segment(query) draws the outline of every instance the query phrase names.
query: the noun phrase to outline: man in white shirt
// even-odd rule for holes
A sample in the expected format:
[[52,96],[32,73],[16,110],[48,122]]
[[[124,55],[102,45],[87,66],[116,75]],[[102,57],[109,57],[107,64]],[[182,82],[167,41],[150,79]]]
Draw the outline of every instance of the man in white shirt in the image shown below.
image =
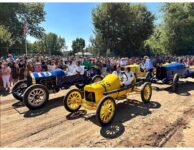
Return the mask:
[[153,71],[153,66],[152,62],[149,58],[148,56],[144,56],[145,63],[144,64],[144,69],[145,67],[146,71],[151,72]]
[[122,78],[121,67],[122,66],[117,66],[116,70],[112,72],[114,73],[111,73],[116,75],[121,79]]
[[131,71],[130,67],[126,67],[128,68],[125,68],[125,73],[127,77],[127,81],[126,79],[123,84],[126,86],[131,84],[135,77],[134,73]]
[[75,69],[76,69],[76,73],[82,75],[84,74],[84,66],[79,65],[81,64],[80,61],[78,61]]
[[76,65],[73,64],[71,60],[70,63],[68,66],[68,70],[67,74],[70,75],[75,75],[76,73]]
[[132,80],[130,76],[131,75],[127,73],[127,74],[123,71],[121,71],[121,66],[117,66],[116,71],[112,72],[114,73],[111,73],[117,75],[120,79],[122,87],[123,86],[128,85],[132,82],[129,80]]

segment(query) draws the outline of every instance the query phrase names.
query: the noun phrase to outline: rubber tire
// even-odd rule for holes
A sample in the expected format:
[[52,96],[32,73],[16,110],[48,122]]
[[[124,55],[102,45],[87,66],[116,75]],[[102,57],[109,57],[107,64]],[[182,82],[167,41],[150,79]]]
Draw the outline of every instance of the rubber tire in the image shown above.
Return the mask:
[[176,73],[173,78],[172,85],[172,91],[175,92],[176,92],[178,87],[179,75]]
[[99,75],[97,75],[93,77],[91,83],[97,82],[95,80],[98,78],[102,79],[100,81],[104,78],[103,77]]
[[13,92],[16,88],[17,90],[17,88],[21,83],[26,82],[27,85],[27,80],[21,80],[17,82],[16,83],[13,87],[12,90],[12,94],[15,99],[22,101],[23,99],[24,98],[18,95]]
[[[149,82],[145,82],[142,87],[141,90],[141,98],[144,104],[145,104],[149,103],[152,95],[152,88],[150,83]],[[150,89],[151,89],[149,98],[147,99],[149,100],[145,100],[144,95],[144,90],[147,85],[149,85]]]
[[64,106],[66,110],[70,112],[74,112],[78,111],[81,107],[81,105],[75,110],[70,109],[67,104],[67,99],[69,95],[73,92],[75,92],[75,91],[80,93],[82,97],[83,100],[83,93],[78,89],[73,89],[69,91],[64,97],[64,101],[62,102],[64,102]]
[[[115,116],[116,112],[116,105],[115,101],[112,97],[108,96],[106,96],[103,98],[102,99],[99,103],[97,107],[96,114],[96,119],[100,126],[107,126],[111,123]],[[100,110],[103,104],[107,99],[111,99],[111,100],[113,103],[115,107],[115,111],[110,121],[106,123],[102,122],[100,118]]]
[[[34,84],[36,85],[32,85],[25,90],[24,94],[23,101],[26,106],[27,107],[31,110],[35,110],[41,108],[45,105],[46,105],[46,104],[48,101],[49,97],[49,93],[47,88],[43,85],[39,84]],[[29,103],[27,98],[29,93],[32,92],[30,91],[36,88],[42,88],[45,92],[46,94],[46,98],[44,102],[39,106],[33,106]]]

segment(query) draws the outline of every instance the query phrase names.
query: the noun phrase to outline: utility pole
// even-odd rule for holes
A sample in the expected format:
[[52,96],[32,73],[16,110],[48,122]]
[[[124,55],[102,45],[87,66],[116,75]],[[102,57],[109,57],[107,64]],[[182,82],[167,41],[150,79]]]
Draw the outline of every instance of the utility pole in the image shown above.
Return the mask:
[[26,57],[28,53],[27,52],[27,33],[25,36],[25,45]]
[[28,28],[28,24],[26,20],[23,28],[23,32],[25,37],[25,47],[26,57],[27,55],[27,38]]

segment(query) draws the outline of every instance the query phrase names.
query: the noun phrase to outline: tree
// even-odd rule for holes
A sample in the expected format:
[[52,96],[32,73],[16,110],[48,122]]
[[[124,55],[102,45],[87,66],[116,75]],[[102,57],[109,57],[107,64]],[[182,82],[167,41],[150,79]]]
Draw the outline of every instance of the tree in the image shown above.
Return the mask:
[[11,32],[11,36],[10,38],[14,41],[15,45],[12,45],[12,49],[13,48],[20,46],[22,48],[24,48],[24,42],[25,42],[23,34],[23,28],[25,23],[27,22],[28,24],[28,34],[34,37],[39,38],[40,38],[44,30],[43,28],[39,26],[42,21],[44,21],[45,12],[44,11],[44,4],[40,3],[0,3],[0,25],[4,25],[7,29],[10,34]]
[[10,46],[13,42],[13,40],[11,38],[11,33],[7,30],[5,26],[0,25],[0,46],[1,52],[0,50],[0,55],[3,55],[8,49],[7,50],[8,46]]
[[154,31],[154,32],[150,37],[149,39],[144,42],[144,48],[148,47],[146,48],[150,49],[151,53],[154,55],[167,54],[167,51],[164,51],[161,39],[162,39],[162,35],[163,37],[161,30],[162,26],[160,25],[156,25]]
[[81,38],[76,38],[76,40],[72,41],[72,49],[74,54],[80,51],[83,53],[83,50],[85,46],[85,40]]
[[62,54],[62,50],[65,46],[65,39],[59,36],[54,33],[47,33],[49,34],[44,34],[41,39],[37,41],[34,43],[35,47],[34,49],[38,50],[40,53],[52,55],[60,55]]
[[[141,53],[140,49],[142,46],[144,41],[149,38],[149,37],[153,32],[154,24],[153,26],[154,15],[149,11],[148,11],[146,6],[138,4],[139,5],[131,5],[127,3],[103,3],[95,8],[92,12],[93,22],[95,29],[95,36],[91,41],[98,53],[100,53],[104,52],[105,55],[106,51],[108,51],[116,55],[128,56],[133,55],[137,55]],[[97,44],[101,44],[100,48],[104,49],[103,50],[99,49]]]
[[[194,54],[194,3],[167,3],[163,5],[161,10],[163,14],[162,23],[161,21],[160,28],[153,34],[157,34],[158,31],[160,34],[159,38],[151,37],[150,41],[150,45],[152,44],[153,49],[157,49],[159,48],[162,52],[179,55],[190,54]],[[156,43],[158,44],[153,44]]]

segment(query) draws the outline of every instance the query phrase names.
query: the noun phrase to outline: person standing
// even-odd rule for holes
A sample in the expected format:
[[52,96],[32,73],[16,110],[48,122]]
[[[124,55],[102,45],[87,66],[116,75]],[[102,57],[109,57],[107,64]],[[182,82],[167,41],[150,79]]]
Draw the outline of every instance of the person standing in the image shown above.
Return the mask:
[[43,72],[48,71],[48,67],[45,61],[42,61],[42,71],[45,71]]
[[2,62],[0,60],[0,90],[4,89],[3,88],[2,73]]
[[144,66],[144,70],[145,68],[147,72],[151,72],[152,74],[153,68],[153,64],[149,57],[148,56],[144,56],[144,62],[145,60]]
[[17,81],[18,81],[19,77],[19,66],[16,61],[13,63],[12,71],[11,75],[12,73],[12,78],[13,84],[14,86]]
[[33,60],[29,60],[27,61],[26,72],[27,76],[32,72],[34,72],[34,67],[32,61]]
[[35,64],[34,65],[34,71],[37,72],[41,72],[42,70],[42,65],[39,59],[37,59]]
[[3,82],[3,86],[6,91],[8,91],[10,88],[10,80],[11,68],[9,67],[7,62],[4,62],[2,65],[1,73]]
[[25,69],[25,65],[23,60],[21,59],[19,63],[19,80],[23,80],[25,76],[24,77],[25,73],[24,75]]

